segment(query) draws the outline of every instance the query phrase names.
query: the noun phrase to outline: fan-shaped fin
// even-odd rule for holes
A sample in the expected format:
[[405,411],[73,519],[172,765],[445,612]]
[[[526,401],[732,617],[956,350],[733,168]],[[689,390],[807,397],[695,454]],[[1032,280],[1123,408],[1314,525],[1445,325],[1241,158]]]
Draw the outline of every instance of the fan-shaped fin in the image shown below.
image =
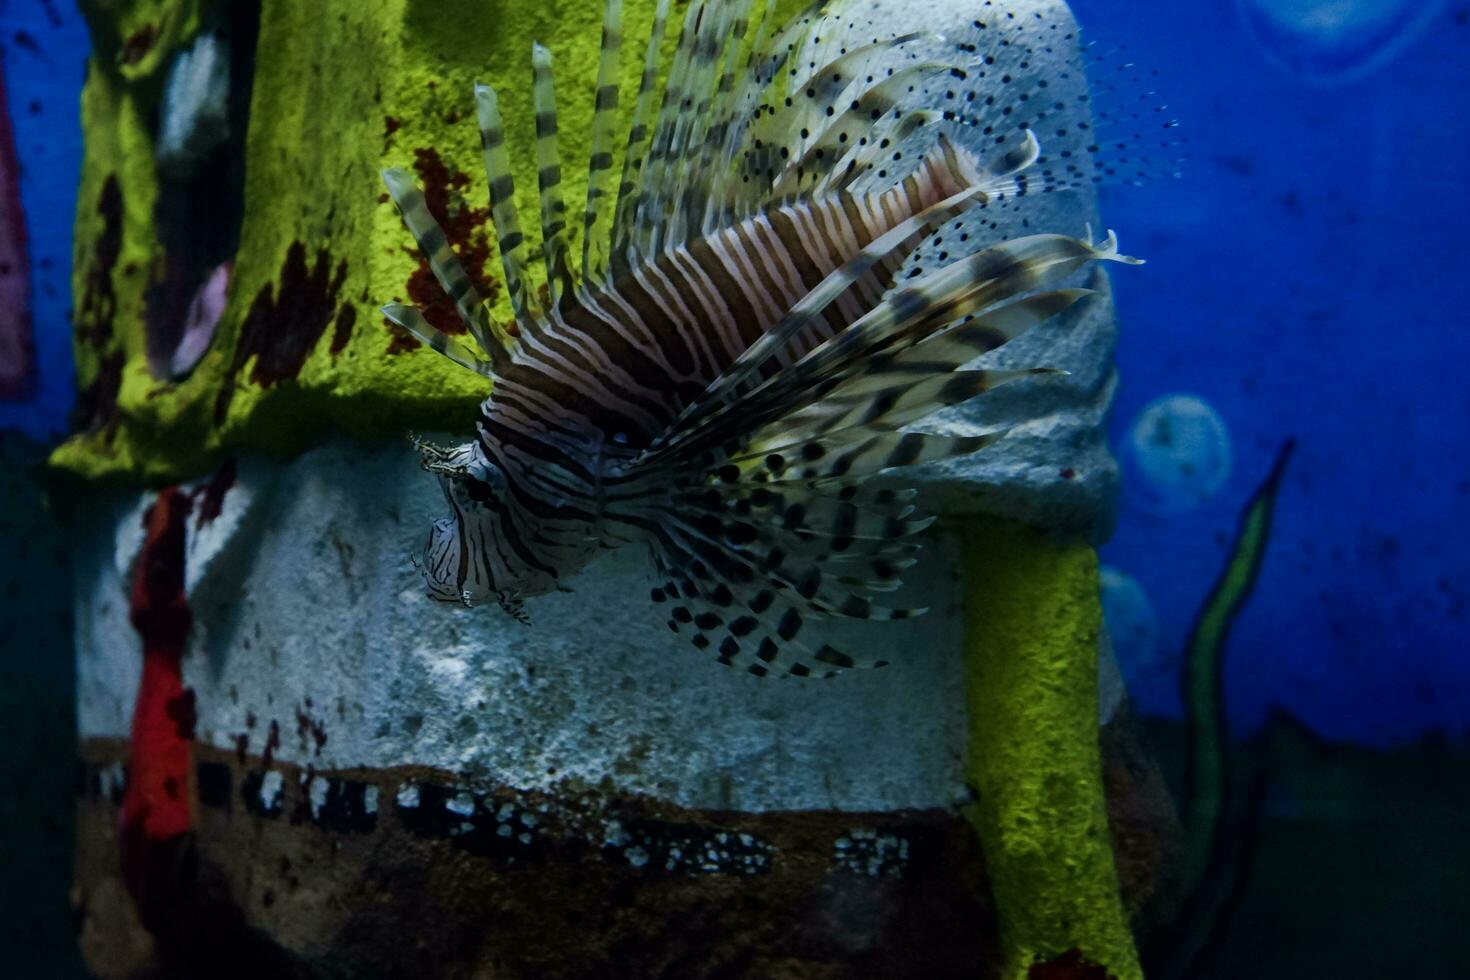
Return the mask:
[[[1070,288],[1039,293],[968,318],[896,355],[884,365],[884,369],[907,369],[915,363],[948,364],[952,370],[1011,341],[1031,328],[1061,313],[1095,291],[1083,288]],[[858,394],[884,382],[882,372],[866,378],[858,378],[836,390],[838,394]]]
[[540,203],[543,252],[545,258],[551,306],[555,308],[561,306],[564,299],[572,294],[574,286],[570,264],[566,230],[566,210],[560,187],[562,176],[557,140],[557,118],[550,50],[537,43],[533,47],[533,96],[536,134],[535,147]]
[[734,457],[731,462],[741,468],[742,479],[751,482],[801,482],[872,475],[886,469],[920,464],[972,453],[992,444],[1004,435],[1004,431],[968,436],[946,436],[914,432],[883,431],[853,427],[841,433],[803,442],[802,451],[794,454],[785,452],[755,453]]
[[[684,454],[715,446],[734,455],[753,445],[781,443],[783,420],[830,395],[835,389],[874,370],[960,318],[1044,286],[1094,260],[1138,261],[1118,254],[1113,236],[1099,247],[1062,235],[1037,235],[1005,242],[954,262],[893,290],[876,308],[790,366],[751,387],[743,386],[710,409],[700,402],[684,412],[646,455],[651,459],[676,452]],[[827,466],[813,467],[811,479],[833,474]],[[836,446],[824,443],[810,451],[829,454]],[[844,436],[843,442],[864,431],[858,426]],[[729,382],[716,381],[709,389],[729,388]],[[921,459],[932,458],[933,447],[924,447]],[[886,452],[875,450],[876,458],[886,458]],[[873,461],[866,453],[861,461],[868,465]],[[898,453],[900,460],[911,446]],[[905,464],[887,461],[884,466]]]
[[747,348],[722,375],[710,384],[701,398],[691,403],[653,443],[653,451],[665,445],[673,446],[689,437],[698,430],[700,420],[713,414],[755,383],[763,366],[780,351],[845,290],[880,262],[895,255],[902,255],[917,245],[916,232],[942,224],[972,204],[979,191],[968,187],[900,223],[874,240],[854,257],[832,272],[779,322]]
[[1054,369],[1038,368],[1009,371],[972,370],[944,373],[944,366],[919,363],[906,370],[887,370],[879,375],[868,375],[886,379],[888,384],[856,394],[846,394],[839,388],[815,405],[789,416],[782,422],[781,445],[761,446],[762,450],[783,448],[816,436],[829,436],[853,426],[892,430],[924,417],[939,409],[965,402],[999,386],[1022,378],[1061,373]]

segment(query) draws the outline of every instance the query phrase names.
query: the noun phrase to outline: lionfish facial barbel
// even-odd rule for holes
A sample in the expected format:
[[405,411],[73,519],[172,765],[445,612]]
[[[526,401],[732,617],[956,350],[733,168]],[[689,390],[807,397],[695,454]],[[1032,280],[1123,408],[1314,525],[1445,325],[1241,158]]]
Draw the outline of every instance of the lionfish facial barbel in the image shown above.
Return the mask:
[[[480,85],[475,92],[493,218],[516,329],[496,323],[404,170],[382,174],[392,198],[484,357],[433,326],[414,308],[389,304],[383,313],[432,348],[492,382],[471,443],[446,449],[418,443],[424,468],[436,475],[451,513],[431,528],[421,566],[432,597],[469,605],[492,599],[524,622],[523,599],[550,592],[602,551],[637,542],[650,547],[670,627],[727,665],[758,675],[814,676],[869,665],[802,634],[809,618],[901,619],[922,611],[876,604],[915,560],[926,519],[915,513],[911,492],[867,484],[878,472],[976,452],[1000,438],[1005,430],[951,437],[906,429],[935,411],[1043,371],[966,370],[964,365],[1078,302],[1088,291],[1059,285],[1090,261],[1139,262],[1119,253],[1112,233],[1100,244],[1052,233],[965,247],[975,214],[1030,193],[1078,186],[1096,178],[1085,107],[1057,101],[1023,116],[1011,107],[1049,96],[1032,47],[1060,41],[1043,23],[978,21],[964,39],[919,33],[870,38],[834,4],[819,4],[782,30],[748,0],[691,3],[660,100],[655,92],[669,0],[655,9],[616,194],[612,187],[622,0],[607,0],[598,72],[579,277],[574,274],[560,177],[550,52],[536,44],[532,70],[545,289],[532,287],[496,91]],[[1057,141],[1046,158],[1034,130],[1041,119]]]

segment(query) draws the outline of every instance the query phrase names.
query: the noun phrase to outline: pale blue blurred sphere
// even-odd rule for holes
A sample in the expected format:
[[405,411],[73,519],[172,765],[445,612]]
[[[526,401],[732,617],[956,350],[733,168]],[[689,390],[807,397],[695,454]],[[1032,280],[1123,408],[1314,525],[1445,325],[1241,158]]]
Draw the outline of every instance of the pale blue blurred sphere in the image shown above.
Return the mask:
[[1153,401],[1143,409],[1130,428],[1124,453],[1129,499],[1146,510],[1160,514],[1178,514],[1202,505],[1222,487],[1232,470],[1232,455],[1228,431],[1218,413],[1200,397],[1187,394],[1173,394]]
[[1442,7],[1441,0],[1236,0],[1245,27],[1267,57],[1290,72],[1317,82],[1343,81],[1361,77],[1388,63],[1411,43]]
[[1141,584],[1131,576],[1117,568],[1105,565],[1100,568],[1101,601],[1103,614],[1119,669],[1128,685],[1141,676],[1158,670],[1160,665],[1158,620],[1149,597]]

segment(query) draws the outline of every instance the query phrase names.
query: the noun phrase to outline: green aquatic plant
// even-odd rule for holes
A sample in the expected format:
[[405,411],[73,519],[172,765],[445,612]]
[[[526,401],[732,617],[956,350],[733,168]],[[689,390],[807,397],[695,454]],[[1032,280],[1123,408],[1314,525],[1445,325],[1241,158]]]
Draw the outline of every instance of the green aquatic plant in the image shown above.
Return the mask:
[[1224,674],[1231,629],[1248,602],[1260,576],[1270,539],[1277,497],[1295,445],[1290,438],[1281,445],[1270,472],[1243,508],[1224,568],[1199,611],[1187,643],[1182,684],[1187,723],[1185,777],[1181,803],[1185,837],[1180,877],[1183,900],[1168,937],[1167,975],[1188,977],[1220,932],[1244,884],[1249,859],[1254,800],[1260,799],[1259,777],[1231,765]]

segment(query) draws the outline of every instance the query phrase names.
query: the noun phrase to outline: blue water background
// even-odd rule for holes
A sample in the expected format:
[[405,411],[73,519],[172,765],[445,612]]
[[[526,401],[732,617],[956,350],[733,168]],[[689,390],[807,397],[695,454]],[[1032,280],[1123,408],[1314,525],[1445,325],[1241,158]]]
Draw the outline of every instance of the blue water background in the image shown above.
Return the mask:
[[[1434,730],[1458,735],[1470,727],[1470,531],[1470,329],[1470,284],[1461,236],[1470,228],[1470,5],[1441,3],[1428,26],[1358,78],[1330,83],[1291,72],[1247,30],[1235,1],[1075,0],[1079,19],[1101,46],[1127,45],[1119,58],[1158,68],[1158,83],[1189,140],[1183,180],[1104,190],[1104,213],[1127,249],[1150,264],[1113,275],[1123,331],[1117,357],[1123,378],[1112,430],[1119,443],[1142,406],[1163,394],[1189,392],[1213,404],[1233,434],[1234,470],[1220,491],[1202,508],[1163,518],[1125,500],[1117,532],[1102,555],[1143,584],[1160,619],[1161,662],[1144,671],[1127,662],[1136,704],[1146,714],[1178,716],[1178,657],[1195,612],[1217,574],[1240,506],[1267,471],[1279,442],[1294,435],[1299,445],[1280,499],[1276,532],[1256,594],[1232,633],[1227,681],[1231,715],[1239,731],[1252,730],[1276,704],[1330,737],[1390,745]],[[61,432],[73,396],[68,334],[70,237],[80,145],[76,110],[87,43],[79,15],[63,0],[0,3],[0,25],[31,246],[40,390],[28,405],[0,407],[0,426],[49,437]],[[1375,10],[1393,0],[1359,0]]]
[[1104,190],[1103,215],[1147,266],[1113,275],[1122,329],[1117,358],[1123,380],[1111,425],[1116,445],[1147,401],[1179,390],[1201,396],[1221,414],[1234,438],[1234,473],[1208,505],[1185,514],[1158,518],[1137,507],[1127,489],[1118,529],[1102,556],[1143,583],[1158,614],[1166,668],[1138,677],[1132,694],[1146,714],[1179,714],[1177,659],[1197,608],[1218,571],[1240,507],[1265,475],[1280,441],[1294,435],[1298,446],[1280,497],[1271,547],[1254,596],[1232,632],[1225,685],[1232,719],[1239,731],[1251,731],[1273,705],[1285,707],[1326,736],[1392,745],[1434,729],[1460,735],[1470,722],[1470,406],[1470,284],[1462,239],[1470,219],[1470,4],[1446,3],[1392,60],[1359,78],[1330,84],[1287,71],[1247,32],[1234,0],[1187,3],[1076,0],[1076,15],[1102,49],[1125,43],[1123,58],[1159,69],[1158,85],[1189,138],[1183,180]]
[[21,168],[21,196],[26,222],[32,277],[31,297],[38,383],[34,397],[23,403],[0,402],[0,429],[18,429],[34,437],[47,438],[63,433],[74,398],[70,327],[71,237],[81,150],[79,100],[90,43],[82,20],[71,0],[0,0],[0,45],[3,49],[7,101]]

